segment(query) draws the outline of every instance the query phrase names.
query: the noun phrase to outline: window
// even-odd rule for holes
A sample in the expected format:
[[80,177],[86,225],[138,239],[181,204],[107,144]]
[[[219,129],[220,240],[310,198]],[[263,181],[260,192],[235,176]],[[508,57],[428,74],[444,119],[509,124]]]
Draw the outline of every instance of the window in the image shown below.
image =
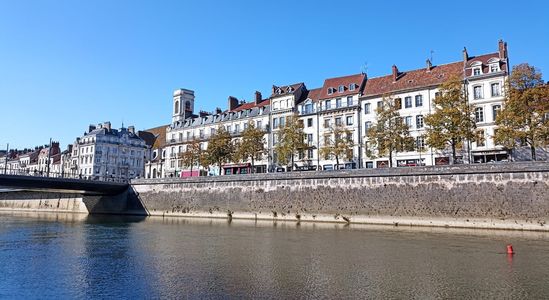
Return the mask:
[[305,104],[304,108],[304,112],[305,114],[309,114],[313,112],[313,105],[310,103],[306,103],[308,104]]
[[394,100],[394,104],[396,108],[397,109],[401,109],[402,107],[402,103],[401,98],[397,98],[395,99]]
[[338,92],[341,93],[345,92],[344,91],[344,86],[342,85],[341,84],[338,88]]
[[273,128],[275,128],[275,129],[279,127],[279,122],[278,118],[273,118]]
[[313,149],[308,149],[307,152],[307,157],[308,159],[312,159],[313,157]]
[[348,126],[353,125],[353,116],[347,116],[346,119],[346,125]]
[[419,151],[421,151],[425,149],[425,138],[422,136],[418,136],[416,139],[416,149]]
[[280,117],[280,127],[284,127],[285,125],[285,117]]
[[491,84],[491,95],[492,97],[496,97],[501,95],[500,84],[498,83],[495,83]]
[[481,75],[481,68],[477,67],[478,68],[474,68],[473,71],[473,75],[476,76]]
[[273,110],[275,110],[279,109],[279,102],[277,101],[273,103]]
[[328,88],[328,95],[329,95],[333,94],[334,90],[333,92],[333,88],[329,87],[331,88]]
[[497,72],[499,71],[499,67],[498,64],[491,64],[490,67],[490,72]]
[[256,122],[256,128],[261,128],[262,126],[262,122],[263,121],[259,120],[257,121]]
[[336,108],[338,108],[342,107],[342,99],[340,98],[336,98]]
[[485,143],[484,130],[478,130],[476,133],[476,141],[477,147],[481,147],[485,146]]
[[226,130],[228,131],[226,132],[231,132],[232,130],[232,125],[227,125]]
[[353,105],[353,100],[351,96],[350,96],[348,97],[347,98],[347,105],[348,107]]
[[412,106],[412,99],[409,95],[408,97],[405,97],[405,108],[411,108]]
[[370,112],[370,103],[365,103],[364,106],[364,112],[365,114],[369,114]]
[[248,123],[244,123],[243,125],[243,129],[246,130],[248,127]]
[[324,128],[329,128],[331,125],[331,119],[324,119]]
[[378,101],[377,104],[377,108],[378,110],[382,110],[384,105],[383,106],[383,101]]
[[482,87],[483,86],[475,86],[474,88],[473,86],[474,95],[474,99],[481,99],[483,98]]
[[215,135],[216,129],[215,128],[211,128],[210,130],[210,134],[213,135]]
[[325,107],[326,109],[330,109],[331,107],[331,100],[326,100],[325,103]]
[[[240,125],[239,124],[235,124],[235,132],[240,132]],[[201,137],[203,134],[204,133],[201,133]]]
[[338,126],[342,125],[342,121],[341,117],[337,117],[336,116],[335,121],[336,126]]
[[416,128],[419,129],[424,127],[424,119],[422,115],[417,115],[416,118]]
[[365,125],[364,134],[367,135],[369,130],[372,126],[372,123],[370,121],[366,121],[368,122],[365,122]]
[[415,98],[415,106],[418,107],[422,107],[423,102],[422,97],[422,95],[416,95]]
[[307,134],[307,144],[308,146],[312,146],[313,142],[313,134]]
[[313,125],[313,119],[312,118],[308,118],[307,121],[307,127],[312,127]]
[[482,107],[478,107],[476,108],[475,109],[475,119],[477,123],[482,122],[484,122],[484,114],[483,109]]
[[355,89],[355,85],[356,84],[353,83],[349,84],[349,89],[350,91],[354,91]]
[[405,124],[409,127],[413,126],[412,125],[412,117],[410,116],[406,116],[404,119]]
[[174,108],[174,114],[179,114],[179,101],[175,101]]
[[492,108],[493,121],[495,122],[498,114],[501,109],[501,105],[493,105]]

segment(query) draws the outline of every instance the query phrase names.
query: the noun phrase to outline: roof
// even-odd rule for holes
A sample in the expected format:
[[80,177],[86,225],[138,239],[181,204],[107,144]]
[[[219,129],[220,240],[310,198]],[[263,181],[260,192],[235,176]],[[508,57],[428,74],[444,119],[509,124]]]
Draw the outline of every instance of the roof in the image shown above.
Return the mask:
[[288,95],[295,94],[295,92],[299,90],[305,84],[302,82],[298,83],[284,86],[279,86],[273,85],[272,89],[272,93],[270,97],[270,98]]
[[270,104],[270,99],[264,99],[260,102],[256,104],[255,101],[241,104],[237,107],[235,109],[231,110],[231,112],[235,112],[245,110],[251,109],[255,107],[259,107],[257,108],[263,107]]
[[169,126],[170,125],[164,125],[149,129],[148,129],[141,131],[138,132],[139,137],[141,137],[145,141],[147,145],[152,147],[154,149],[158,149],[163,147],[166,143],[166,131]]
[[[481,62],[482,64],[482,71],[484,74],[489,73],[489,64],[493,63],[494,62],[499,62],[500,64],[500,70],[507,70],[507,60],[501,60],[498,52],[493,52],[495,53],[491,53],[478,56],[469,57],[467,61],[466,68],[466,76],[471,76],[472,74],[472,64],[476,62]],[[488,61],[492,60],[492,62]]]
[[453,75],[463,75],[463,62],[453,62],[455,63],[446,64],[432,67],[429,71],[425,68],[402,72],[399,73],[396,81],[393,81],[393,74],[385,76],[367,79],[363,95],[368,96],[380,95],[398,91],[430,86],[435,85],[440,85]]
[[306,99],[310,99],[314,102],[318,101],[320,97],[320,95],[322,88],[314,88],[316,89],[312,89],[307,92]]
[[[367,76],[361,73],[357,74],[339,77],[330,78],[325,80],[323,86],[321,90],[319,99],[327,99],[336,97],[352,95],[360,93],[363,86],[363,82],[366,77]],[[327,93],[329,88],[333,88],[334,92],[331,94]],[[339,86],[343,86],[343,92],[339,92],[338,89]],[[349,87],[354,84],[354,88],[352,91]]]

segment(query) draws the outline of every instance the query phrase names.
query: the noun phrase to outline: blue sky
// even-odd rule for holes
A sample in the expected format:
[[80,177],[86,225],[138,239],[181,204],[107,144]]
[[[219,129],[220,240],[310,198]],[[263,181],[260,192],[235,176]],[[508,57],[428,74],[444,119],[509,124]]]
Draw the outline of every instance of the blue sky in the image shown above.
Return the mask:
[[170,1],[103,0],[85,1],[0,1],[0,149],[7,143],[19,148],[47,143],[50,137],[60,141],[64,147],[84,132],[88,125],[109,120],[118,128],[122,123],[144,129],[169,123],[171,116],[171,94],[174,89],[182,87],[195,90],[196,99],[195,109],[212,110],[216,107],[226,108],[228,95],[251,101],[255,89],[267,95],[271,86],[304,81],[309,88],[320,87],[325,78],[358,73],[366,63],[369,77],[388,74],[393,63],[402,70],[422,68],[432,49],[435,65],[460,60],[462,47],[466,45],[471,55],[497,51],[497,40],[502,38],[509,43],[511,65],[526,61],[538,67],[549,76],[549,5],[547,1],[429,1]]

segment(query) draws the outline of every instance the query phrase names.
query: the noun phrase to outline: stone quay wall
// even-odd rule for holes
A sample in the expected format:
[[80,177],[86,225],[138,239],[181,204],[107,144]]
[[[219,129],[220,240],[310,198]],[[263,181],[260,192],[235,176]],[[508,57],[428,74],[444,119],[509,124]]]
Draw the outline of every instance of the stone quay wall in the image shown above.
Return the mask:
[[336,171],[238,175],[211,177],[150,179],[132,180],[131,188],[149,215],[241,219],[362,223],[395,225],[430,226],[533,230],[549,231],[549,225],[545,225],[549,218],[549,163],[543,162],[466,165],[428,167],[348,170]]

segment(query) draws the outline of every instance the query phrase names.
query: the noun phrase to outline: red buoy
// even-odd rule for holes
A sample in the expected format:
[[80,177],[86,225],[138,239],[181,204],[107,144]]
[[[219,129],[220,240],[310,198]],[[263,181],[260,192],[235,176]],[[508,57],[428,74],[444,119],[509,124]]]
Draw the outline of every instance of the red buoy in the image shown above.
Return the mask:
[[515,254],[513,248],[514,247],[510,244],[508,245],[507,246],[507,254]]

